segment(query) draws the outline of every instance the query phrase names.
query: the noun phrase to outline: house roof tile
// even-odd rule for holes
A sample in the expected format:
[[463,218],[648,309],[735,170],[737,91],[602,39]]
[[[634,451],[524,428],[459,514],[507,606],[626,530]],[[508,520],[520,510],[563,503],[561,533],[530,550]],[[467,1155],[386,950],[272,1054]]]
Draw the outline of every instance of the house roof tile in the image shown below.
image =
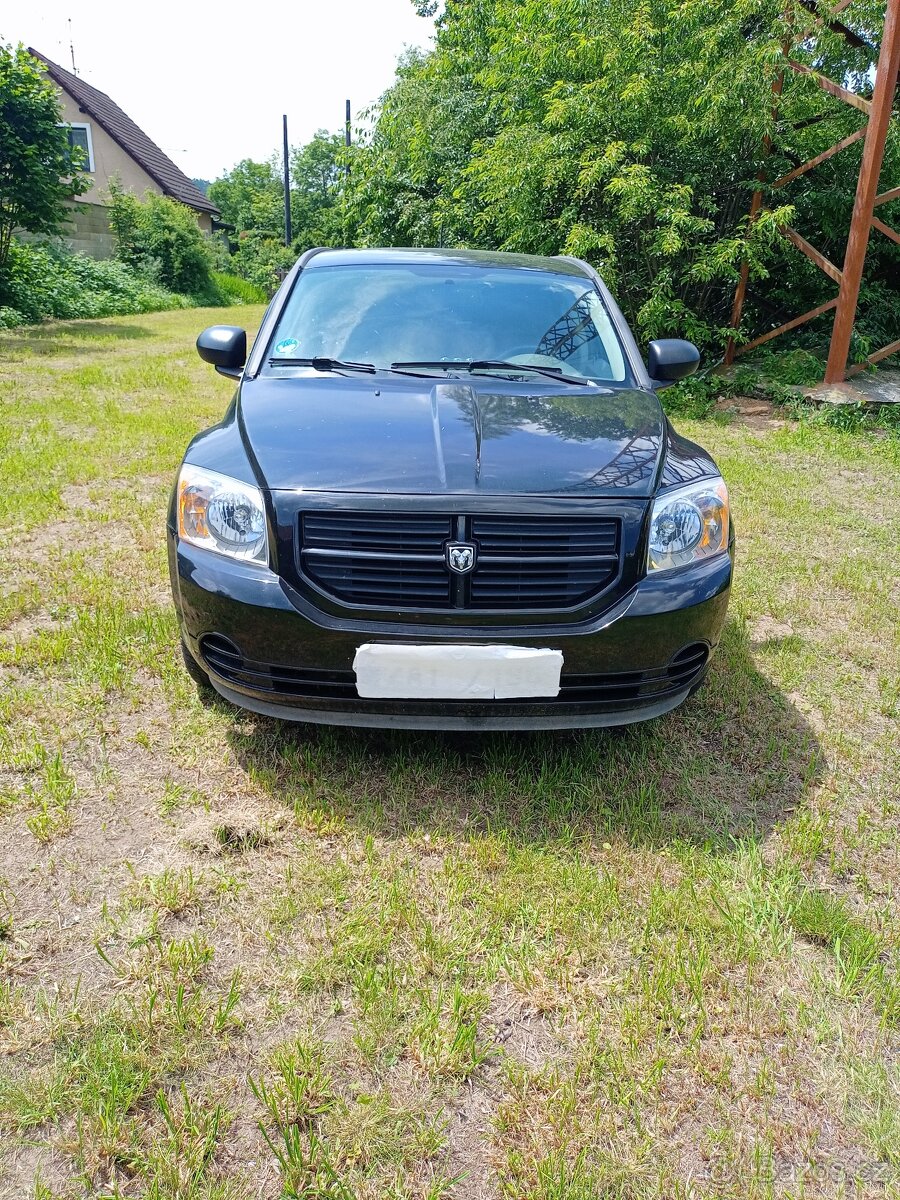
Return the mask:
[[166,195],[196,210],[217,215],[219,210],[160,148],[104,93],[48,59],[37,51],[29,47],[29,53],[43,64],[49,76],[74,99],[81,109],[95,120],[146,172],[160,187]]

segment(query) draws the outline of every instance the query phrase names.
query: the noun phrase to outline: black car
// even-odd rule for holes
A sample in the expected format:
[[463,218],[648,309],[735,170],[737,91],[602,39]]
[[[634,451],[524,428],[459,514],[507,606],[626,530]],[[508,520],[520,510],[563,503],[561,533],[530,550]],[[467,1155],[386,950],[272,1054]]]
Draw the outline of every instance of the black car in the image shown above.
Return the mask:
[[169,563],[187,667],[194,679],[244,708],[291,720],[373,726],[491,729],[617,725],[655,717],[676,707],[701,683],[723,627],[733,570],[733,540],[726,487],[711,456],[673,430],[654,390],[695,370],[699,353],[680,339],[650,342],[646,366],[616,304],[593,268],[575,259],[452,250],[311,250],[299,260],[270,304],[249,357],[244,330],[216,325],[197,339],[200,356],[240,382],[224,420],[191,441],[176,481],[168,522]]

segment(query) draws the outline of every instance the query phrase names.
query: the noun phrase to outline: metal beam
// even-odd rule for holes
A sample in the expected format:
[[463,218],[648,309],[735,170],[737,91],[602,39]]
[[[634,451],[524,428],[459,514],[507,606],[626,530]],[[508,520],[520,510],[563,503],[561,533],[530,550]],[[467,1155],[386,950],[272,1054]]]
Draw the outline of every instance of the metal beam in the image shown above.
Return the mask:
[[[738,347],[733,336],[728,340],[724,362],[729,365],[735,357],[830,310],[836,310],[825,382],[834,383],[898,351],[900,343],[894,343],[870,356],[864,364],[847,369],[846,364],[859,295],[870,230],[874,227],[900,245],[900,234],[873,215],[875,207],[900,199],[900,186],[876,195],[900,66],[900,0],[887,0],[875,85],[871,102],[789,57],[791,47],[810,35],[797,32],[783,47],[784,60],[796,73],[812,77],[823,90],[868,115],[867,125],[774,181],[771,188],[778,189],[817,167],[857,140],[865,139],[852,220],[841,270],[794,230],[783,226],[780,232],[840,286],[838,297]],[[731,326],[736,332],[739,328],[749,280],[749,264],[743,261],[732,307]],[[762,186],[758,186],[752,199],[749,217],[751,225],[763,207]],[[853,0],[839,0],[826,16],[830,21],[851,4]],[[772,118],[777,116],[777,96],[783,80],[783,71],[773,87]],[[820,0],[798,0],[803,7],[818,15]],[[801,121],[794,128],[801,128],[826,118],[824,114]],[[772,135],[765,135],[764,152],[767,156],[772,147]],[[760,174],[760,185],[765,183],[764,172]]]
[[826,384],[836,383],[845,378],[850,342],[852,335],[885,146],[900,64],[900,0],[888,0],[873,97],[844,262],[830,349],[824,380]]
[[[800,5],[815,17],[814,26],[820,26],[825,25],[834,32],[840,34],[853,48],[862,48],[872,50],[872,46],[862,37],[843,23],[833,19],[839,10],[832,9],[823,19],[820,12],[820,7],[817,0],[799,0]],[[850,4],[851,0],[846,0]]]
[[[735,330],[739,328],[749,280],[749,262],[745,258],[741,264],[739,279],[734,298],[731,317],[731,328]],[[785,75],[783,68],[773,79],[771,87],[771,106],[770,111],[773,127],[777,119],[779,102],[783,88]],[[761,168],[758,177],[759,185],[753,194],[747,226],[752,226],[762,206],[762,186],[766,180],[765,168]],[[724,357],[724,365],[731,365],[736,354],[736,344],[734,337],[730,337],[726,346]],[[763,141],[763,153],[767,156],[772,152],[772,136],[766,132]],[[789,43],[784,43],[782,48],[785,59],[789,49]]]
[[292,239],[291,201],[290,184],[290,172],[288,130],[287,115],[283,115],[283,189],[284,211],[284,243],[286,247],[290,247]]

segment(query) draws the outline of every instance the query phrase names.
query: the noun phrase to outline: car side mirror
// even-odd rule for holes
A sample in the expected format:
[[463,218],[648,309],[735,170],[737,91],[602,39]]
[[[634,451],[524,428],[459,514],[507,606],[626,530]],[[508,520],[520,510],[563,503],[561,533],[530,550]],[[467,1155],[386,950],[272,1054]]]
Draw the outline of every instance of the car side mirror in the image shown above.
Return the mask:
[[672,383],[693,374],[697,369],[700,359],[699,351],[691,342],[681,339],[660,339],[649,342],[647,362],[649,374],[652,380],[664,384]]
[[247,335],[243,328],[221,325],[214,325],[204,330],[197,339],[196,348],[201,359],[213,365],[219,373],[231,378],[240,378],[247,356]]

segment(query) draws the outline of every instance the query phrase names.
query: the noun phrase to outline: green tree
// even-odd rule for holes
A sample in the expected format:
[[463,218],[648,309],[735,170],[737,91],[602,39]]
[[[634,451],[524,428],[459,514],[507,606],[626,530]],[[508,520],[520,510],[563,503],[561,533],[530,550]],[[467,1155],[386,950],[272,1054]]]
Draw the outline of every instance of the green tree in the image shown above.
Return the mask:
[[231,269],[241,277],[261,288],[268,294],[273,293],[284,273],[294,262],[297,256],[293,249],[284,245],[283,239],[255,229],[240,230],[232,244]]
[[244,159],[209,186],[209,197],[220,210],[222,220],[235,231],[256,230],[277,238],[283,229],[283,186],[280,173],[273,161],[261,162]]
[[[642,338],[681,333],[711,350],[722,348],[740,262],[750,262],[752,287],[747,325],[774,324],[831,296],[834,287],[780,238],[777,226],[789,220],[832,259],[840,262],[852,205],[860,145],[845,151],[783,192],[769,191],[767,212],[750,227],[746,215],[760,171],[773,180],[859,127],[858,113],[821,93],[813,78],[787,73],[777,125],[771,117],[771,88],[785,39],[816,25],[807,3],[775,0],[445,0],[433,53],[408,55],[376,111],[373,132],[353,157],[347,209],[358,239],[368,243],[465,245],[544,254],[573,253],[598,265]],[[856,37],[847,41],[820,24],[817,43],[798,39],[793,56],[864,94],[869,90],[883,3],[861,0],[852,10]],[[894,296],[879,307],[883,319],[896,309],[900,264],[898,248],[885,239],[873,247],[868,295]],[[893,130],[883,178],[900,176],[900,130]],[[771,155],[764,154],[765,137],[776,135]]]
[[299,252],[316,245],[338,245],[343,241],[342,187],[344,178],[343,167],[343,138],[320,129],[308,143],[292,150],[290,160],[293,236],[294,247]]
[[219,208],[227,230],[227,239],[231,257],[230,268],[242,277],[271,292],[284,272],[304,250],[317,245],[339,245],[344,240],[343,185],[343,145],[341,136],[320,129],[307,144],[292,149],[290,159],[291,201],[293,237],[291,247],[284,246],[284,190],[281,160],[275,154],[268,162],[241,161],[210,186],[209,195]]
[[244,159],[209,186],[209,195],[220,211],[231,256],[230,268],[240,276],[269,292],[274,290],[281,272],[293,262],[294,255],[283,243],[284,214],[283,185],[280,167],[274,158],[264,163]]
[[43,75],[39,64],[23,47],[0,44],[0,272],[7,262],[13,233],[16,229],[48,235],[58,232],[66,218],[66,200],[85,191],[89,183],[80,171],[81,162],[77,153],[70,150],[56,90]]
[[377,116],[369,142],[353,149],[347,206],[347,220],[356,242],[369,245],[483,245],[474,232],[474,213],[457,188],[475,148],[492,128],[487,97],[474,81],[472,68],[453,55],[453,70],[442,52],[428,55],[418,50],[407,51],[398,63],[397,80],[370,116]]

